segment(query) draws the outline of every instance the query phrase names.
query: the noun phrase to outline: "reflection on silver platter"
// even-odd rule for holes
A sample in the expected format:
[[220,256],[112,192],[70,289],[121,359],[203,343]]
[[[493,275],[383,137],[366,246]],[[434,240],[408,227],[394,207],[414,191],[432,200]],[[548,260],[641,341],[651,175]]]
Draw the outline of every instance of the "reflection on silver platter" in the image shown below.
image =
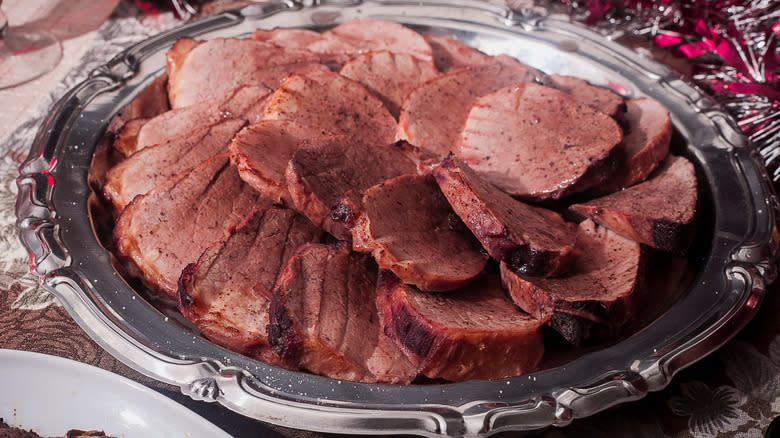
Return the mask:
[[[514,11],[489,3],[462,0],[445,3],[400,0],[396,1],[336,2],[322,1],[306,5],[292,1],[257,4],[197,21],[151,38],[121,53],[64,96],[46,120],[21,171],[17,204],[18,226],[22,242],[31,254],[32,268],[46,288],[54,292],[81,327],[106,350],[140,372],[177,386],[194,398],[217,402],[243,415],[289,427],[328,432],[364,434],[418,434],[430,436],[485,436],[505,430],[531,430],[566,423],[664,388],[676,373],[721,346],[753,317],[775,272],[774,262],[777,252],[776,203],[763,167],[732,120],[707,97],[663,66],[561,17]],[[111,254],[100,245],[89,200],[93,194],[87,180],[93,154],[112,117],[164,71],[166,50],[179,38],[247,37],[256,27],[303,27],[321,30],[357,16],[401,22],[421,32],[454,37],[489,54],[505,53],[548,73],[571,74],[618,91],[626,97],[651,96],[669,108],[676,131],[672,148],[695,163],[702,188],[701,225],[684,271],[670,287],[668,301],[630,334],[609,346],[566,354],[534,374],[501,380],[400,386],[345,382],[269,366],[213,345],[145,300],[142,290],[134,290],[113,267]]]

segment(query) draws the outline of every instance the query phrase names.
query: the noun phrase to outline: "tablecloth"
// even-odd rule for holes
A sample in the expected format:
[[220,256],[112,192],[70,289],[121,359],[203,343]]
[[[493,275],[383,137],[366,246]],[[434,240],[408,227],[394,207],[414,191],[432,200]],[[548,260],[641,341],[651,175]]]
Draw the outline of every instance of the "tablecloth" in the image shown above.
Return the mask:
[[[170,13],[145,15],[134,2],[122,1],[104,24],[89,35],[88,47],[70,51],[69,56],[79,56],[79,62],[69,62],[73,68],[46,93],[34,92],[35,105],[25,101],[25,113],[20,116],[1,115],[0,148],[0,347],[53,354],[97,366],[131,378],[157,390],[192,408],[235,436],[320,436],[320,434],[267,425],[235,414],[217,405],[189,400],[173,387],[156,381],[129,368],[96,345],[78,326],[54,297],[38,285],[37,280],[29,271],[29,257],[18,241],[14,215],[17,169],[27,154],[37,128],[54,101],[68,89],[84,78],[91,69],[134,42],[181,23]],[[533,434],[542,437],[614,437],[623,436],[650,437],[728,437],[743,438],[764,436],[773,420],[780,415],[780,317],[780,300],[774,287],[770,287],[758,315],[743,331],[718,351],[680,373],[665,390],[651,394],[642,400],[623,404],[589,418],[577,420],[566,428],[553,428]],[[10,105],[6,94],[3,106]],[[85,44],[85,37],[81,36],[80,44]]]

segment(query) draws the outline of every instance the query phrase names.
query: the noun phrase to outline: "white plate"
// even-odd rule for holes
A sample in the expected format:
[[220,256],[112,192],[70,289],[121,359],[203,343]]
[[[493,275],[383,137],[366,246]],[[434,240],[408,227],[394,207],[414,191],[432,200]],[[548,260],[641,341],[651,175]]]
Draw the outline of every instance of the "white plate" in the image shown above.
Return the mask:
[[69,429],[102,430],[109,435],[125,438],[144,437],[230,438],[225,432],[181,405],[138,383],[108,371],[71,360],[43,354],[12,350],[0,349],[0,417],[9,425],[31,429],[44,436],[63,436]]

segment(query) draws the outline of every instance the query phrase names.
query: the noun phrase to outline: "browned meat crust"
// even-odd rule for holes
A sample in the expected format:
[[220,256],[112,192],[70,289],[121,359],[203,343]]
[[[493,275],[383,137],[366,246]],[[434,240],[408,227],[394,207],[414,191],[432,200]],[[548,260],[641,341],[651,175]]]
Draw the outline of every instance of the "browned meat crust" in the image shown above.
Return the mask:
[[589,219],[580,224],[576,243],[585,256],[579,258],[573,271],[568,275],[558,278],[525,277],[512,272],[503,262],[501,268],[502,280],[516,304],[521,308],[558,331],[566,340],[575,345],[580,345],[593,340],[601,340],[614,336],[633,314],[641,296],[644,260],[639,244],[626,239],[603,227],[598,227]]
[[411,286],[403,284],[394,274],[382,270],[379,279],[377,297],[388,333],[402,349],[409,359],[429,378],[441,378],[456,382],[472,379],[499,379],[533,372],[545,351],[541,332],[542,322],[518,310],[506,296],[497,278],[487,277],[459,291],[445,294],[434,294],[422,292]]

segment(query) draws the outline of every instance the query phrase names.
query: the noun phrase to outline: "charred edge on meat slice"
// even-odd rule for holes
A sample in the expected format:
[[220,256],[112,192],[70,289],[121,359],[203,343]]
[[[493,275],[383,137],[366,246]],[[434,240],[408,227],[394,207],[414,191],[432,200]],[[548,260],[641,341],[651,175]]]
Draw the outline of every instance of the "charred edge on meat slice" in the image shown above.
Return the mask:
[[[490,209],[487,205],[480,206],[472,202],[471,207],[474,211],[459,218],[460,225],[453,222],[452,226],[462,226],[470,229],[482,244],[483,248],[494,258],[499,261],[505,261],[512,270],[520,274],[532,276],[545,276],[562,274],[570,270],[579,256],[579,252],[574,247],[567,253],[563,254],[558,251],[547,251],[533,247],[527,243],[518,244],[511,236],[510,230],[494,216],[490,222],[490,226],[485,226],[486,219],[492,216]],[[475,174],[471,177],[465,176],[463,166],[469,166],[459,161],[455,154],[450,153],[433,172],[440,187],[444,188],[448,182],[473,188],[476,180],[479,176]],[[449,204],[456,206],[451,199]],[[472,189],[476,196],[477,191]]]
[[579,177],[577,182],[567,187],[562,188],[553,192],[552,199],[560,199],[575,193],[579,193],[605,182],[617,171],[625,160],[625,150],[621,147],[615,147],[602,159],[594,163],[591,161],[591,166]]
[[266,327],[268,334],[268,342],[272,346],[274,351],[282,360],[286,365],[296,366],[300,363],[300,359],[303,352],[303,341],[293,326],[293,322],[289,316],[283,302],[284,298],[281,293],[275,293],[270,303],[269,310],[269,323]]
[[555,272],[562,270],[556,267],[560,265],[560,259],[559,254],[547,251],[543,251],[532,248],[528,245],[520,245],[507,251],[505,261],[510,269],[520,274],[531,276],[542,276],[549,272]]
[[193,305],[196,301],[186,292],[193,279],[197,267],[197,263],[188,263],[182,271],[178,281],[178,300],[180,308],[183,312],[181,313],[189,313],[185,310]]
[[672,253],[681,254],[688,248],[693,240],[695,233],[696,216],[692,222],[688,224],[682,224],[663,219],[653,221],[652,226],[652,237],[655,244],[658,249],[664,250]]
[[[408,354],[413,355],[413,363],[419,364],[427,358],[431,356],[431,350],[434,349],[438,337],[434,335],[428,328],[425,322],[419,320],[417,315],[411,313],[404,303],[392,303],[391,312],[391,324],[385,327],[385,334],[390,337],[396,339],[403,339],[403,350]],[[378,289],[389,290],[399,286],[403,282],[395,275],[380,275],[378,279]]]

